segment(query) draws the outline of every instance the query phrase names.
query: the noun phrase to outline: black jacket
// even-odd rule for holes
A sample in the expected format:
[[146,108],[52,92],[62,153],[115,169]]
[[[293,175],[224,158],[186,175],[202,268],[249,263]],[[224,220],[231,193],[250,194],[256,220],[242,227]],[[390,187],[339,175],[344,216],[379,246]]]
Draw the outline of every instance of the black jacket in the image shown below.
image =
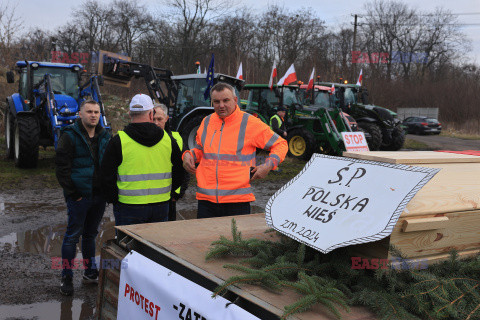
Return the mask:
[[63,188],[65,197],[69,197],[75,200],[87,196],[95,195],[101,193],[100,170],[100,162],[106,146],[110,138],[110,133],[105,130],[99,123],[96,127],[94,137],[90,138],[80,119],[77,119],[74,124],[63,128],[57,144],[55,161],[56,165],[56,176],[59,183]]
[[[107,146],[101,165],[101,183],[103,192],[107,202],[112,203],[118,202],[118,190],[117,183],[118,167],[123,161],[121,142],[119,135],[117,135],[112,138]],[[162,139],[165,132],[152,123],[144,122],[142,123],[132,123],[125,127],[124,132],[135,141],[145,146],[151,147],[158,143]],[[179,148],[172,137],[172,153],[171,157],[172,165],[172,193],[182,184],[185,178],[185,172]]]

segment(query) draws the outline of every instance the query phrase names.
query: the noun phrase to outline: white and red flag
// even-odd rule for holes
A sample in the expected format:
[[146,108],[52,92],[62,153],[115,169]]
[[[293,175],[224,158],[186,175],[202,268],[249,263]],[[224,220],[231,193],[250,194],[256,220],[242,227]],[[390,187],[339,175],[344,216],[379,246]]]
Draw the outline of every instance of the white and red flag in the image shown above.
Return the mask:
[[297,78],[296,74],[293,63],[289,68],[286,73],[280,80],[277,85],[287,85],[292,83],[297,82]]
[[359,77],[357,81],[356,85],[361,86],[362,84],[363,77],[362,73],[363,69],[361,69],[360,72]]
[[277,72],[276,63],[275,60],[273,66],[272,71],[269,82],[269,86],[270,90],[273,90],[273,82],[275,77],[277,77]]
[[335,93],[335,87],[333,83],[332,86],[330,90],[330,93],[331,95]]
[[239,79],[243,80],[243,74],[242,63],[240,63],[237,73],[236,78]]
[[314,84],[314,80],[315,68],[313,68],[308,84],[307,89],[307,91],[313,89]]

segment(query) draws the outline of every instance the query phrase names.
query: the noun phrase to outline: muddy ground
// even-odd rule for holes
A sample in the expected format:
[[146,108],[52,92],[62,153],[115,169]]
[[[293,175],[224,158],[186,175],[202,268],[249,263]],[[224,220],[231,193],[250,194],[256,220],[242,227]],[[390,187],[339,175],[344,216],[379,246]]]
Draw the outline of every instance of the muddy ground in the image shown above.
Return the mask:
[[[52,268],[52,258],[61,257],[61,248],[66,222],[66,208],[62,193],[54,178],[53,150],[42,152],[38,170],[22,170],[15,168],[12,162],[4,160],[3,147],[0,152],[0,289],[0,319],[46,319],[50,320],[61,319],[92,319],[95,311],[96,293],[96,286],[88,286],[80,284],[81,270],[75,270],[74,284],[75,292],[73,297],[64,297],[59,293],[60,271]],[[301,170],[305,162],[288,159],[282,165],[280,173],[270,173],[266,180],[256,182],[253,186],[257,199],[252,205],[252,213],[263,212],[268,199],[282,186]],[[457,150],[480,149],[480,140],[463,140],[436,136],[418,137],[418,139],[429,146],[425,149],[444,149]],[[194,180],[185,196],[177,205],[177,219],[190,219],[195,217],[196,206]],[[112,207],[108,206],[106,211],[97,241],[97,251],[105,241],[114,237]],[[441,138],[447,138],[442,145]],[[408,138],[417,139],[416,135]],[[434,138],[433,142],[427,139]]]

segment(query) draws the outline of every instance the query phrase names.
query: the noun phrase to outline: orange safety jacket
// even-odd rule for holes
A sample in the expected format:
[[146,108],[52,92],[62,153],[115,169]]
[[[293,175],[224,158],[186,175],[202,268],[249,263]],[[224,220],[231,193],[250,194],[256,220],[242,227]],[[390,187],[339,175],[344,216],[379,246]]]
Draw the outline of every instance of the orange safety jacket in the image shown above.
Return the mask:
[[236,106],[234,112],[223,120],[215,113],[204,118],[197,132],[195,148],[185,152],[190,152],[195,162],[199,164],[196,171],[196,175],[198,187],[196,195],[197,200],[205,200],[217,203],[248,202],[255,201],[250,184],[250,168],[255,166],[256,148],[270,151],[269,156],[264,162],[271,165],[273,170],[282,162],[288,150],[287,142],[271,130],[269,126],[256,117],[242,111]]

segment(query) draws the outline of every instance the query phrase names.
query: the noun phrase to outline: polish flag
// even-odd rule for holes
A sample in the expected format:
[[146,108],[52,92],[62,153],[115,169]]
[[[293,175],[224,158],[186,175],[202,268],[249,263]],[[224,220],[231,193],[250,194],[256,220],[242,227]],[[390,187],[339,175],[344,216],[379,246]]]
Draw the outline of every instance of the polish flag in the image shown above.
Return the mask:
[[274,60],[274,62],[271,75],[269,82],[269,86],[270,90],[273,90],[273,82],[275,77],[277,77],[277,72],[276,63]]
[[237,72],[236,78],[243,80],[243,73],[242,64],[241,62],[239,68]]
[[359,77],[356,84],[357,86],[361,86],[362,84],[363,77],[362,73],[363,69],[361,69],[359,76]]
[[296,73],[294,67],[293,63],[289,68],[284,76],[280,80],[277,84],[278,85],[287,85],[297,81]]
[[314,80],[315,68],[313,68],[308,84],[307,89],[307,91],[313,89],[314,84]]
[[335,92],[335,87],[333,83],[332,86],[330,90],[330,94],[333,95]]

